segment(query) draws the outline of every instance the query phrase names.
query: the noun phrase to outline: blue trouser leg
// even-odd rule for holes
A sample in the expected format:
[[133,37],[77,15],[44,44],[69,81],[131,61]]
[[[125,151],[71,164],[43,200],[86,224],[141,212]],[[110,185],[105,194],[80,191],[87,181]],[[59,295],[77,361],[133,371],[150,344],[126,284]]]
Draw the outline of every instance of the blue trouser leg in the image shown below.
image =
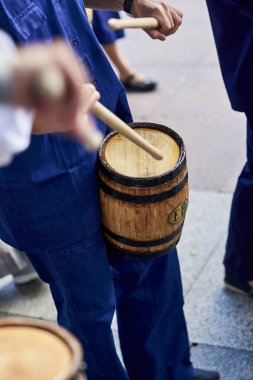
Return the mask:
[[224,261],[225,269],[231,274],[240,280],[246,281],[253,280],[253,118],[248,118],[247,127],[247,161],[238,180],[236,188],[234,193],[231,210],[229,226],[229,230]]
[[[149,380],[190,380],[192,376],[192,368],[189,359],[189,346],[182,308],[183,301],[179,269],[176,252],[155,260],[133,260],[111,254],[110,259],[111,269],[108,261],[103,239],[99,233],[91,237],[60,250],[36,253],[28,253],[29,258],[43,280],[49,283],[58,313],[58,322],[76,335],[83,345],[85,354],[85,360],[88,366],[87,373],[89,380]],[[117,302],[117,310],[121,344],[128,375],[117,356],[111,329],[111,323],[115,307],[115,291]]]
[[192,368],[189,356],[189,343],[183,311],[183,298],[180,271],[176,249],[168,255],[150,260],[131,260],[117,256],[110,256],[110,262],[113,268],[117,307],[117,316],[122,355],[131,380],[187,380],[192,378]]
[[100,234],[96,234],[90,238],[71,245],[63,249],[50,252],[31,253],[27,253],[32,263],[43,281],[49,283],[52,294],[58,313],[58,323],[66,328],[70,331],[79,339],[83,346],[84,350],[84,357],[87,364],[87,375],[89,380],[130,380],[117,355],[113,339],[111,328],[111,324],[115,309],[115,300],[112,275],[109,265],[103,240]]

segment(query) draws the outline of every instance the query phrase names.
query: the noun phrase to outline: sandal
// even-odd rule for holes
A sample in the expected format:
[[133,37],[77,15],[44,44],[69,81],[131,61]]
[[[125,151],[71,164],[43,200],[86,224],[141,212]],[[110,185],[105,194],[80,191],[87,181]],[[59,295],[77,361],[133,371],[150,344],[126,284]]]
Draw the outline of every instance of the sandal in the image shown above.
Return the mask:
[[136,74],[132,73],[134,74],[130,74],[122,83],[127,91],[138,92],[146,92],[154,90],[157,86],[157,82],[145,77],[142,79],[134,81],[135,80],[132,80],[136,78]]

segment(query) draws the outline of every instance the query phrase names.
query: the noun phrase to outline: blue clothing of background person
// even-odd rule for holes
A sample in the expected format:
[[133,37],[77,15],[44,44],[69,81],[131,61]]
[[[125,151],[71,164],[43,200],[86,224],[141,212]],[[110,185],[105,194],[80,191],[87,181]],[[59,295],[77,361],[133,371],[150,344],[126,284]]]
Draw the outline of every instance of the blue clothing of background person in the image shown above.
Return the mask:
[[125,36],[124,30],[122,29],[116,30],[112,30],[108,27],[107,23],[110,18],[120,19],[120,17],[119,12],[110,11],[98,10],[94,10],[93,12],[92,25],[94,32],[100,43],[101,44],[110,44],[116,41],[117,39],[122,38]]
[[234,193],[230,217],[229,230],[224,261],[225,269],[225,282],[233,289],[247,294],[253,296],[253,284],[248,283],[253,280],[253,220],[252,216],[253,206],[253,111],[252,102],[253,80],[253,0],[207,0],[207,3],[211,21],[222,73],[224,81],[230,100],[233,109],[245,113],[247,118],[247,161],[239,177],[237,185]]
[[[88,366],[87,373],[89,380],[189,380],[193,378],[193,371],[189,356],[189,345],[183,310],[183,299],[179,266],[176,249],[170,254],[157,259],[135,260],[122,257],[111,251],[107,252],[101,231],[96,166],[96,154],[87,152],[76,142],[53,134],[33,137],[30,147],[15,159],[9,167],[0,170],[0,238],[17,249],[25,251],[42,279],[49,284],[58,313],[58,322],[77,336],[84,346],[85,358]],[[124,90],[110,66],[89,25],[81,0],[0,0],[0,27],[9,33],[17,44],[46,40],[61,36],[70,43],[90,70],[91,77],[101,95],[101,102],[126,122],[132,121]],[[121,347],[126,369],[122,365],[116,352],[110,327],[116,306]],[[106,133],[107,127],[99,122],[100,130]]]
[[125,34],[123,29],[119,30],[111,30],[108,25],[109,18],[120,19],[120,15],[119,12],[110,11],[106,10],[93,10],[92,16],[90,17],[93,30],[99,42],[102,46],[110,60],[115,67],[118,73],[119,78],[122,83],[127,91],[132,91],[141,93],[155,90],[157,86],[157,82],[150,78],[142,74],[136,73],[132,65],[124,55],[121,50],[117,42],[118,39],[123,38]]

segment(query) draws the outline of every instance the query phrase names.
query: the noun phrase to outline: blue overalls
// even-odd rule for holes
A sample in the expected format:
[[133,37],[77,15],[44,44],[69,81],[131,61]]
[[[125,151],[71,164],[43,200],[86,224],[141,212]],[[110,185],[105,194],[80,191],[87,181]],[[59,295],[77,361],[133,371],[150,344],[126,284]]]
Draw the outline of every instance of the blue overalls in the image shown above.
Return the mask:
[[239,177],[233,198],[230,217],[229,230],[224,261],[225,268],[227,272],[239,280],[246,282],[253,279],[253,107],[252,102],[253,80],[253,0],[207,0],[207,3],[224,81],[230,100],[233,109],[245,113],[247,118],[247,161]]
[[[89,380],[188,380],[192,378],[192,367],[189,357],[189,345],[183,310],[183,299],[180,272],[176,250],[171,254],[157,259],[139,260],[125,258],[112,251],[107,252],[101,231],[96,164],[96,154],[86,152],[78,143],[54,134],[34,137],[27,151],[19,155],[9,167],[0,170],[0,238],[18,249],[25,251],[42,279],[49,284],[58,313],[58,322],[76,335],[83,344]],[[17,43],[27,43],[62,36],[70,43],[89,68],[101,96],[102,103],[127,122],[132,120],[124,90],[111,68],[90,27],[81,0],[0,0],[0,27],[7,31]],[[126,371],[122,365],[116,353],[111,328],[115,306],[117,311],[120,340]],[[100,129],[106,134],[106,126],[99,122]]]

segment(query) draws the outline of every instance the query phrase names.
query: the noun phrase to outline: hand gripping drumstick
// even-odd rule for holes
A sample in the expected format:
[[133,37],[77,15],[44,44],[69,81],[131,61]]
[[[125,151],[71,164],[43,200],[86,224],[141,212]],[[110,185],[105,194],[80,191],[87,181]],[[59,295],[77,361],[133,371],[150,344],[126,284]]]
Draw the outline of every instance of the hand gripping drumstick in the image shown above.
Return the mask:
[[[156,148],[146,140],[133,129],[131,128],[118,117],[100,103],[96,102],[91,109],[91,113],[107,125],[121,134],[151,155],[153,157],[158,160],[162,160],[163,156],[162,152]],[[65,95],[66,89],[65,82],[63,77],[59,70],[55,69],[51,69],[41,73],[39,80],[37,83],[37,87],[36,91],[40,97],[46,97],[52,100],[57,100],[55,99],[60,98]]]
[[66,96],[67,89],[66,84],[64,77],[57,67],[51,67],[44,70],[38,75],[32,88],[32,96],[38,101],[45,100],[53,102],[58,101],[62,99]]
[[100,103],[96,102],[91,109],[91,113],[101,120],[107,125],[118,132],[151,155],[154,158],[158,160],[162,160],[163,156],[162,152],[151,144],[140,135],[133,129],[131,128],[119,118],[109,110]]
[[136,18],[122,19],[118,19],[112,18],[108,20],[108,25],[110,29],[116,30],[126,28],[135,28],[150,29],[154,29],[159,27],[159,24],[156,18],[152,17],[144,17],[142,18]]

